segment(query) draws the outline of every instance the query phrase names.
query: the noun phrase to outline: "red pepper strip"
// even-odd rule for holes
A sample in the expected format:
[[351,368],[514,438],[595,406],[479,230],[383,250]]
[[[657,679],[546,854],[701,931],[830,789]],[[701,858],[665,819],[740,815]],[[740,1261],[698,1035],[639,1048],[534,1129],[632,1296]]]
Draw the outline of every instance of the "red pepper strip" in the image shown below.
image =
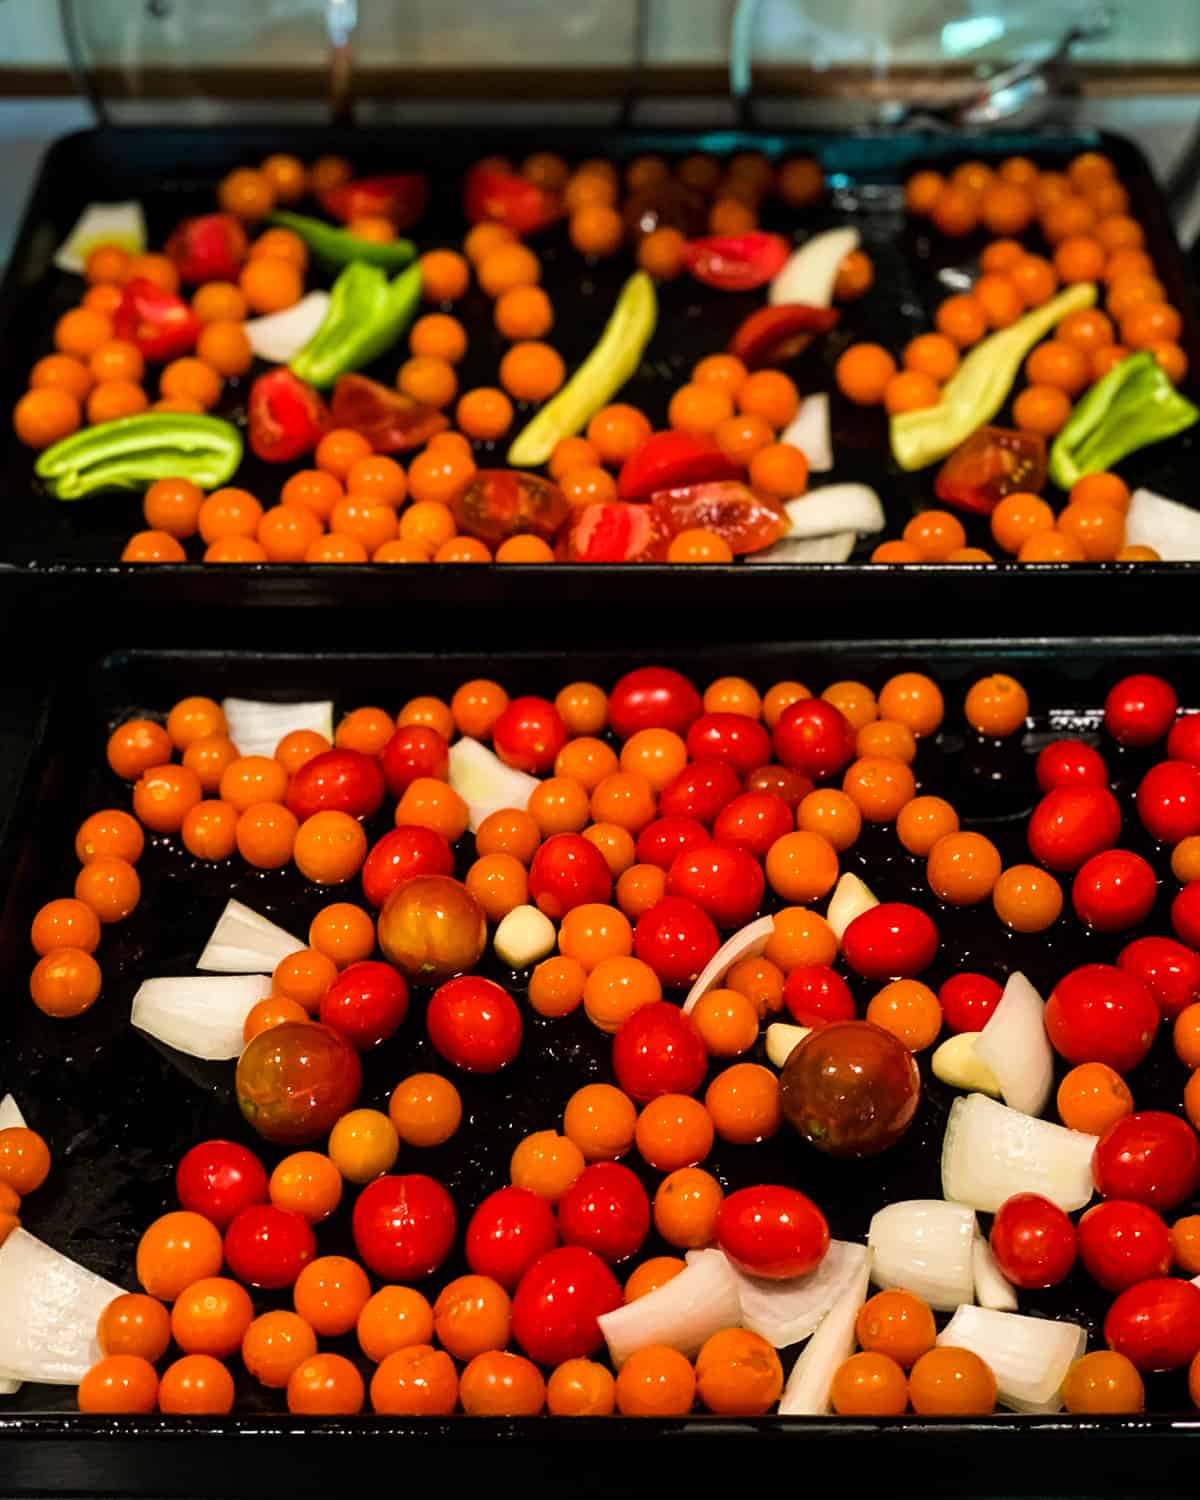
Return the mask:
[[476,166],[467,175],[464,188],[464,208],[467,219],[473,223],[489,220],[505,224],[519,236],[535,232],[547,226],[559,216],[560,206],[556,198],[522,177]]
[[283,367],[258,378],[251,387],[248,404],[250,446],[257,456],[271,462],[288,462],[310,453],[329,426],[329,413],[317,391]]
[[795,303],[764,307],[751,314],[739,325],[728,346],[728,351],[742,360],[748,369],[756,369],[766,365],[777,365],[803,351],[816,335],[829,331],[841,317],[836,308]]
[[326,212],[344,224],[366,217],[380,217],[390,220],[399,231],[417,222],[424,210],[429,197],[429,183],[424,173],[404,173],[355,180],[319,194],[319,201]]
[[449,419],[445,414],[406,395],[359,374],[350,373],[340,377],[335,384],[331,405],[332,424],[339,428],[351,428],[367,438],[376,453],[390,454],[423,447],[433,436],[449,427]]
[[663,530],[651,507],[617,502],[588,504],[575,511],[555,547],[559,561],[596,563],[661,561],[665,559],[670,533]]
[[238,273],[248,254],[248,239],[238,220],[229,214],[217,213],[183,220],[169,238],[165,246],[166,253],[176,266],[184,283],[197,284],[213,280],[236,281]]
[[726,456],[712,440],[674,431],[653,433],[623,464],[618,477],[618,495],[622,501],[648,500],[656,491],[680,488],[708,481],[739,479],[744,475],[742,467]]
[[789,242],[780,235],[760,232],[738,236],[701,238],[685,243],[683,254],[684,264],[694,277],[706,285],[725,291],[744,291],[763,286],[778,273],[788,258],[791,248]]
[[135,278],[125,285],[120,303],[113,316],[113,330],[117,338],[134,344],[148,361],[164,362],[185,354],[194,348],[201,325],[188,303],[178,296],[165,291],[147,278]]
[[1047,476],[1046,445],[1040,435],[986,425],[975,432],[944,463],[935,480],[935,494],[942,502],[971,513],[990,514],[1002,498],[1017,492],[1040,493]]

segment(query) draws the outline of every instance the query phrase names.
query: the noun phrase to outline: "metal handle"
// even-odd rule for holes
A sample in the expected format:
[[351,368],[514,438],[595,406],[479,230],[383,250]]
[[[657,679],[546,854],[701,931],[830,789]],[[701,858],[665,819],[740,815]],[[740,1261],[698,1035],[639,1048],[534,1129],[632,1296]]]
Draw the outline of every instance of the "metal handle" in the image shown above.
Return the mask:
[[326,27],[329,40],[330,94],[329,98],[331,123],[343,124],[352,122],[353,112],[352,84],[353,78],[353,36],[358,20],[358,0],[326,0]]

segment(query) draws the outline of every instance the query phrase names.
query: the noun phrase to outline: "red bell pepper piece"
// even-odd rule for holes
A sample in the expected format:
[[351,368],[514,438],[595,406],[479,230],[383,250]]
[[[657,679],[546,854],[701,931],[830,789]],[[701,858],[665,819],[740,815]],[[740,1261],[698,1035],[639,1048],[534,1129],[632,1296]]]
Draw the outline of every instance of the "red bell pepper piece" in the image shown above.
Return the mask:
[[230,214],[216,213],[183,220],[167,241],[165,250],[178,269],[182,280],[187,283],[196,284],[213,280],[236,281],[238,273],[248,254],[248,239],[240,222]]
[[554,221],[560,214],[559,200],[533,183],[517,175],[494,171],[485,167],[475,167],[468,172],[464,187],[464,210],[469,221],[475,223],[490,220],[505,224],[518,236],[534,233]]
[[351,428],[367,438],[376,453],[390,454],[423,447],[433,436],[449,427],[449,419],[444,413],[362,375],[351,373],[340,377],[335,385],[331,405],[332,425],[341,428]]
[[258,457],[271,462],[288,462],[310,453],[329,426],[329,412],[317,391],[285,368],[280,368],[259,377],[251,387],[248,401],[249,439],[252,450]]
[[428,178],[422,173],[403,173],[354,180],[319,194],[319,201],[328,214],[346,224],[363,217],[378,217],[389,219],[399,231],[409,227],[420,218],[428,202],[429,190]]
[[709,481],[740,479],[743,473],[742,467],[725,455],[712,440],[677,431],[664,431],[653,434],[624,461],[618,477],[618,495],[622,501],[648,500],[656,491],[673,489]]
[[799,354],[818,335],[828,331],[839,321],[840,313],[836,308],[796,303],[763,307],[750,314],[738,327],[728,345],[728,352],[740,358],[749,370],[767,365],[776,365]]
[[145,278],[136,278],[125,284],[120,302],[113,316],[113,330],[117,338],[134,344],[148,361],[164,362],[185,354],[194,348],[201,325],[188,303]]
[[561,561],[593,563],[663,561],[665,557],[671,533],[664,530],[652,507],[618,502],[589,504],[576,510],[556,547],[556,554]]
[[744,483],[735,480],[697,484],[658,492],[651,497],[650,509],[658,517],[660,529],[670,535],[692,528],[703,528],[722,537],[736,556],[760,550],[781,539],[791,527],[781,504],[753,492]]
[[777,274],[788,258],[791,248],[788,241],[778,234],[755,232],[737,236],[700,238],[685,243],[683,255],[684,264],[693,276],[706,285],[725,291],[746,291],[762,286]]
[[1016,492],[1040,493],[1047,476],[1046,446],[1043,438],[1036,434],[990,426],[979,429],[950,455],[939,471],[934,486],[937,499],[970,513],[990,514],[1003,497]]

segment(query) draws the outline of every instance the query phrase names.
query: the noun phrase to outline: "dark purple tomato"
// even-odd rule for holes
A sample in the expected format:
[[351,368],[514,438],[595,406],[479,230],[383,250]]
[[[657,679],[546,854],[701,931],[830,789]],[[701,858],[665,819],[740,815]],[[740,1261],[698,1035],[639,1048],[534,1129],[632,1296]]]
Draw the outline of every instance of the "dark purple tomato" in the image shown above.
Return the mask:
[[1172,844],[1200,832],[1200,767],[1187,760],[1166,760],[1150,768],[1140,782],[1136,796],[1137,810],[1143,825],[1155,840]]
[[459,532],[481,539],[494,549],[511,536],[533,534],[549,542],[568,517],[571,508],[559,485],[541,476],[509,469],[481,469],[475,471],[467,485],[452,498],[451,506]]
[[964,972],[952,976],[943,983],[938,993],[945,1023],[950,1030],[957,1032],[982,1030],[1000,1002],[1003,992],[1002,986],[988,976],[971,972]]
[[906,903],[885,902],[868,909],[851,922],[843,935],[842,944],[843,955],[850,968],[864,978],[879,980],[916,976],[930,965],[938,949],[938,931],[931,919],[918,908]]
[[405,1018],[408,1008],[408,987],[402,975],[388,964],[369,960],[352,964],[342,971],[320,1001],[320,1021],[343,1035],[360,1051],[368,1051],[393,1036]]
[[1096,749],[1082,741],[1074,739],[1060,739],[1045,746],[1037,758],[1036,775],[1039,787],[1045,793],[1058,787],[1086,785],[1108,788],[1109,776],[1102,756]]
[[1038,862],[1056,872],[1074,871],[1093,855],[1114,846],[1120,834],[1121,822],[1120,806],[1106,787],[1072,784],[1058,787],[1046,794],[1033,810],[1026,831],[1029,848]]
[[722,809],[738,795],[742,789],[740,778],[730,765],[723,761],[706,760],[690,762],[663,788],[659,798],[659,812],[662,817],[689,817],[708,827],[712,824]]
[[428,1276],[444,1261],[453,1243],[457,1221],[453,1200],[442,1185],[426,1174],[383,1175],[367,1185],[358,1196],[352,1215],[353,1240],[361,1260],[375,1275],[388,1282],[407,1282]]
[[816,697],[795,702],[788,706],[778,720],[773,731],[775,753],[784,764],[816,780],[828,778],[842,771],[855,757],[856,736],[853,728],[843,714],[833,705]]
[[548,700],[537,696],[528,695],[512,699],[493,724],[492,739],[496,754],[507,766],[539,776],[549,770],[567,739],[566,727],[554,704]]
[[713,845],[678,855],[667,873],[667,893],[694,901],[720,928],[731,929],[741,927],[754,916],[762,900],[765,888],[765,879],[761,865],[744,849]]
[[912,1054],[897,1037],[870,1022],[856,1020],[835,1023],[812,1032],[793,1049],[781,1073],[781,1102],[784,1114],[798,1133],[818,1149],[836,1157],[860,1157],[874,1155],[899,1141],[913,1120],[920,1097],[920,1076]]
[[1183,1009],[1200,999],[1200,956],[1184,944],[1167,937],[1147,936],[1135,940],[1124,947],[1117,959],[1118,967],[1141,980],[1150,991],[1164,1020],[1174,1020]]
[[340,1116],[355,1106],[362,1083],[362,1071],[357,1052],[347,1039],[329,1027],[312,1022],[285,1022],[261,1033],[244,1048],[236,1068],[236,1089],[239,1106],[248,1123],[264,1138],[278,1145],[303,1146],[327,1134]]
[[1182,1117],[1161,1111],[1137,1111],[1114,1122],[1099,1139],[1092,1164],[1097,1190],[1106,1198],[1126,1199],[1148,1205],[1163,1213],[1190,1198],[1200,1180],[1200,1142],[1191,1126]]
[[564,1245],[583,1246],[593,1251],[610,1265],[616,1265],[637,1253],[649,1232],[651,1212],[646,1190],[628,1167],[611,1162],[589,1164],[566,1191],[557,1206],[558,1228]]
[[677,856],[704,848],[713,842],[709,832],[699,820],[684,816],[669,816],[656,818],[638,836],[636,847],[637,863],[653,865],[666,871]]
[[713,824],[713,841],[719,845],[743,850],[762,861],[774,843],[795,828],[793,811],[782,797],[767,791],[748,791],[736,797],[721,810]]
[[230,1141],[215,1139],[202,1142],[189,1149],[179,1162],[176,1172],[176,1192],[182,1208],[207,1218],[223,1231],[241,1209],[268,1201],[268,1178],[262,1163],[247,1147]]
[[1174,720],[1178,705],[1178,699],[1174,689],[1166,680],[1153,674],[1140,673],[1128,676],[1117,683],[1106,697],[1104,708],[1105,729],[1121,744],[1134,747],[1144,747],[1152,744],[1167,734]]
[[1075,1263],[1078,1247],[1075,1226],[1060,1207],[1037,1193],[1019,1193],[1006,1200],[995,1214],[989,1238],[990,1247],[1004,1276],[1016,1286],[1026,1290],[1053,1287],[1066,1278]]
[[844,979],[833,969],[825,965],[806,965],[795,969],[788,975],[783,992],[783,1002],[796,1024],[812,1028],[822,1027],[834,1022],[855,1019],[855,1006],[852,994]]
[[1072,884],[1072,903],[1077,914],[1086,925],[1102,932],[1124,931],[1142,922],[1153,905],[1157,890],[1156,877],[1150,864],[1138,854],[1122,849],[1109,849],[1092,856],[1079,868]]
[[409,880],[422,875],[452,876],[454,869],[453,851],[443,835],[432,829],[415,825],[402,825],[384,834],[371,849],[362,867],[361,876],[365,898],[373,907],[382,908],[391,892]]
[[376,759],[359,751],[335,748],[313,757],[291,777],[286,794],[286,806],[302,822],[322,810],[342,811],[358,819],[370,818],[381,807],[385,792],[384,776]]
[[813,1272],[829,1250],[829,1229],[822,1211],[807,1196],[788,1186],[766,1184],[742,1188],[726,1197],[719,1208],[714,1227],[716,1243],[735,1265],[747,1274],[769,1280],[787,1280]]
[[708,1061],[705,1045],[696,1024],[677,1006],[664,1000],[641,1006],[621,1024],[613,1039],[612,1065],[618,1084],[631,1098],[643,1103],[664,1094],[692,1094],[704,1079]]
[[1101,1062],[1124,1074],[1141,1062],[1150,1049],[1159,1024],[1159,1010],[1147,986],[1134,975],[1112,965],[1086,964],[1071,971],[1058,982],[1047,1001],[1045,1015],[1046,1032],[1055,1050],[1072,1065],[1093,1061]]
[[720,712],[701,715],[690,727],[686,740],[690,760],[717,760],[727,762],[741,777],[769,762],[771,755],[771,741],[768,732],[759,720],[740,714]]
[[226,1229],[224,1240],[224,1257],[228,1271],[241,1283],[266,1290],[277,1290],[293,1285],[304,1266],[316,1257],[317,1242],[311,1226],[299,1214],[281,1209],[269,1203],[260,1203],[241,1209]]
[[536,850],[529,871],[529,890],[531,899],[551,920],[558,921],[576,906],[592,903],[608,904],[612,894],[612,876],[607,863],[597,847],[577,833],[560,833],[551,836]]
[[1111,1199],[1094,1206],[1083,1215],[1078,1225],[1080,1259],[1090,1276],[1106,1290],[1117,1293],[1138,1282],[1167,1275],[1172,1264],[1172,1247],[1169,1229],[1161,1216],[1146,1204],[1134,1201]]
[[410,783],[418,778],[446,779],[448,772],[448,744],[441,734],[428,725],[410,724],[398,728],[381,751],[380,763],[387,787],[392,796],[399,798]]
[[684,737],[703,710],[699,692],[685,676],[669,668],[651,666],[636,669],[619,679],[608,697],[609,725],[622,741],[645,728],[666,728]]
[[468,1225],[465,1238],[465,1255],[471,1270],[479,1275],[490,1276],[511,1293],[527,1269],[540,1257],[558,1245],[558,1232],[554,1210],[546,1200],[521,1186],[507,1186],[492,1193],[476,1209]]
[[638,919],[634,933],[634,954],[652,967],[661,982],[669,987],[691,985],[720,946],[720,937],[712,919],[693,901],[677,896],[666,896]]
[[441,985],[431,997],[426,1014],[426,1024],[430,1040],[440,1055],[463,1070],[478,1073],[495,1073],[512,1062],[520,1050],[523,1029],[520,1011],[511,996],[497,983],[478,975],[464,975]]

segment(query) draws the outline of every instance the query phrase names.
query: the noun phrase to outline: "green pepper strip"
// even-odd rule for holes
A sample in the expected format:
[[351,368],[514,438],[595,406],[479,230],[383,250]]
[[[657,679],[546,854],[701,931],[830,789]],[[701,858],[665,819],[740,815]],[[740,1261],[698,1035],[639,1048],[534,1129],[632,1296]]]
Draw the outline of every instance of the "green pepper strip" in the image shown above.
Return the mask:
[[597,344],[564,387],[526,426],[511,445],[506,459],[513,467],[528,467],[547,462],[559,440],[579,432],[595,412],[602,408],[635,373],[657,323],[657,303],[653,282],[645,272],[637,271],[626,282]]
[[288,366],[297,377],[317,387],[330,387],[342,374],[362,368],[397,342],[417,310],[421,288],[421,268],[414,264],[389,283],[382,269],[356,261],[345,268],[333,285],[326,317],[309,342],[294,357]]
[[417,248],[410,239],[398,239],[384,243],[366,240],[318,219],[285,211],[277,211],[269,216],[268,222],[289,229],[300,237],[316,257],[328,265],[340,267],[358,261],[376,265],[388,271],[399,271],[416,257]]
[[1031,348],[1069,313],[1095,305],[1098,291],[1093,283],[1081,283],[1064,290],[1040,308],[1030,311],[1010,326],[987,337],[970,352],[944,388],[938,405],[893,416],[890,426],[892,453],[900,467],[907,472],[920,469],[939,461],[995,416],[1007,397],[1023,360]]
[[1119,362],[1077,403],[1051,448],[1049,475],[1062,490],[1069,490],[1082,475],[1109,470],[1133,451],[1178,434],[1200,419],[1196,406],[1178,392],[1151,352],[1141,351]]
[[75,500],[101,490],[135,489],[161,478],[186,478],[204,489],[215,489],[231,479],[242,459],[243,443],[239,430],[227,421],[208,415],[180,413],[148,413],[121,418],[82,430],[47,449],[36,462],[36,471],[59,500]]

